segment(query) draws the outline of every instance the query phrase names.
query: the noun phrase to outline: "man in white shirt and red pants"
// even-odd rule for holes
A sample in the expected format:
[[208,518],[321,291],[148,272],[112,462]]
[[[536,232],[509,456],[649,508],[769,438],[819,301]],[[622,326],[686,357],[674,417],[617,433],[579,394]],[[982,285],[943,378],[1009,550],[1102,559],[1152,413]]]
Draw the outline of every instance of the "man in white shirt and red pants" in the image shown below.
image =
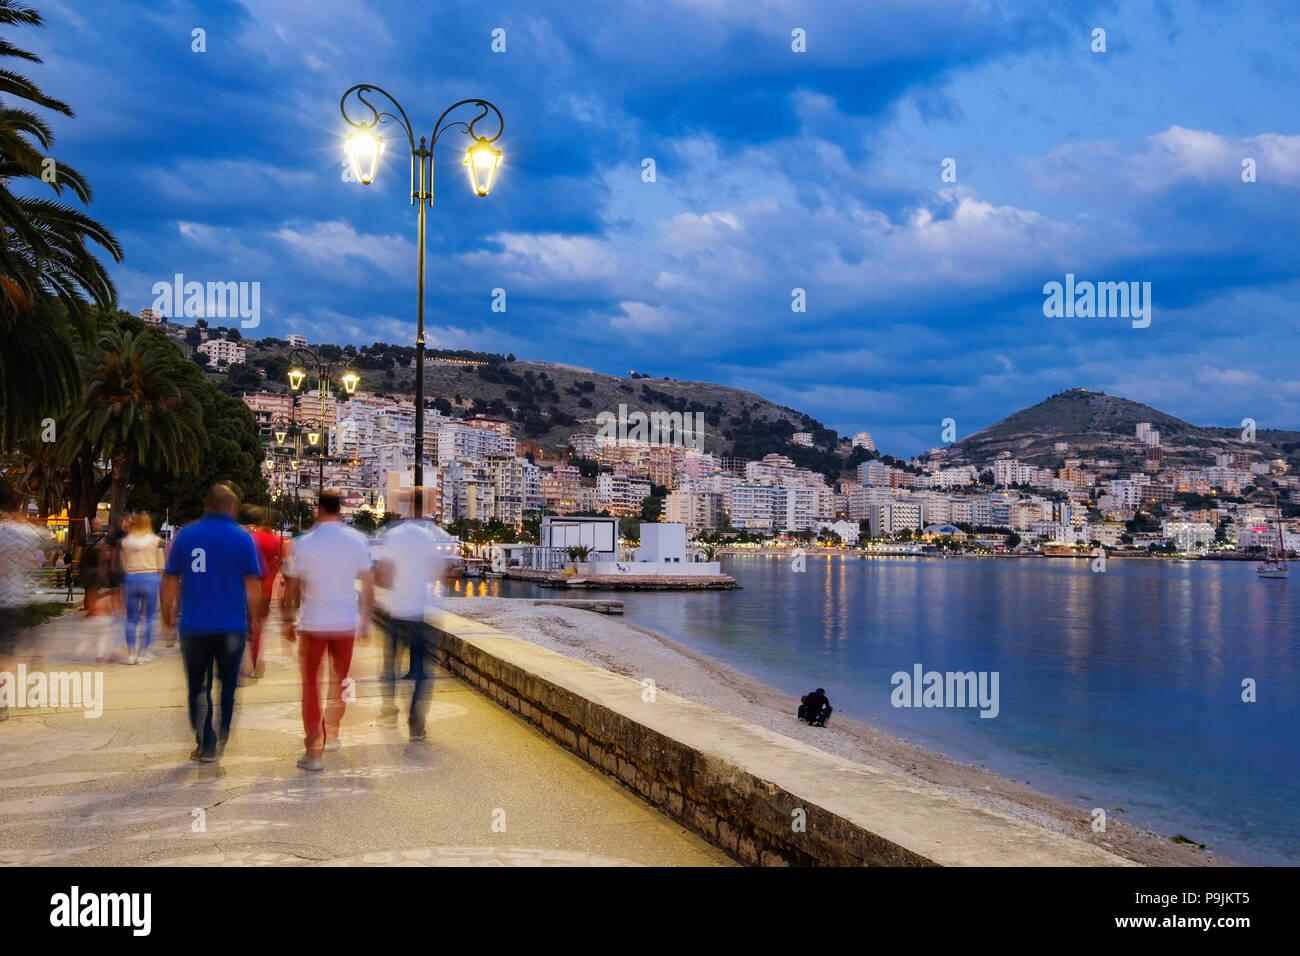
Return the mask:
[[[323,751],[339,750],[339,729],[346,705],[344,685],[351,663],[355,639],[367,640],[373,604],[373,582],[367,537],[341,522],[339,492],[327,489],[321,492],[317,519],[310,531],[295,539],[283,572],[287,587],[282,603],[285,638],[292,643],[301,632],[300,665],[303,687],[302,709],[305,734],[305,755],[297,762],[300,768],[313,771],[323,770]],[[329,657],[328,701],[322,714],[319,679],[320,666],[324,657]],[[295,628],[294,611],[301,606],[301,614]]]

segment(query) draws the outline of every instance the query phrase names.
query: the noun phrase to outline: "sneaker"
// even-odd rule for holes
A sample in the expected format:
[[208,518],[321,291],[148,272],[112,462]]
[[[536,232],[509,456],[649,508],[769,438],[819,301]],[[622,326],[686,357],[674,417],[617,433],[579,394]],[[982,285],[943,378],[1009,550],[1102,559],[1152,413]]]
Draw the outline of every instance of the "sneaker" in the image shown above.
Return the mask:
[[427,732],[422,730],[420,731],[410,730],[409,740],[412,742],[423,742],[427,740]]
[[126,663],[129,665],[133,665],[137,664],[138,659],[136,654],[133,653],[128,656]]
[[152,663],[155,659],[152,654],[146,653],[139,655],[138,660],[139,663],[143,664]]
[[339,738],[332,738],[325,741],[323,748],[324,751],[329,752],[335,752],[341,749],[341,743]]
[[203,751],[199,745],[190,753],[190,760],[207,763],[215,762],[218,758],[216,752],[212,751]]
[[305,753],[296,763],[298,768],[310,771],[323,771],[324,767],[324,760],[320,757],[314,758]]

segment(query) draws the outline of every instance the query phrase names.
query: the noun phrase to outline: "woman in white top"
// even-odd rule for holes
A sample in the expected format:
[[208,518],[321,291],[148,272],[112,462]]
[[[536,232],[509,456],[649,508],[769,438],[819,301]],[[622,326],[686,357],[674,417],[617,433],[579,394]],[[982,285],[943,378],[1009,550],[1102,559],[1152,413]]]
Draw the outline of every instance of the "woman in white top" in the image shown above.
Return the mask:
[[[165,558],[162,540],[154,534],[148,513],[134,515],[130,532],[120,543],[121,564],[125,577],[123,590],[126,604],[125,636],[128,652],[128,664],[153,661],[153,657],[148,653],[151,645],[155,618],[158,610],[160,584]],[[143,620],[143,632],[139,658],[136,654],[137,625]]]

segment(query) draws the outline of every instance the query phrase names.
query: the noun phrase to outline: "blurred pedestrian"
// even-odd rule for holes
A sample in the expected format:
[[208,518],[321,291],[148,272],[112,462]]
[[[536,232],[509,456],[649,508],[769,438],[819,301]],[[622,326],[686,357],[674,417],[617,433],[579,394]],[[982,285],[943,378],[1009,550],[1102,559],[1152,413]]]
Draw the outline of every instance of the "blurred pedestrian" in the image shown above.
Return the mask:
[[261,592],[258,625],[250,634],[245,676],[260,678],[265,674],[265,664],[262,658],[262,635],[269,612],[276,579],[280,572],[283,562],[284,546],[282,536],[270,527],[267,509],[253,506],[248,513],[248,523],[252,525],[251,533],[259,554],[262,570],[260,581]]
[[[252,537],[234,521],[239,499],[228,484],[215,484],[206,495],[204,516],[178,531],[166,560],[163,590],[163,618],[166,626],[175,626],[179,633],[189,698],[189,714],[197,745],[190,759],[213,763],[224,748],[231,729],[240,666],[247,638],[260,607],[260,565]],[[215,729],[212,691],[214,675],[221,683],[219,726]]]
[[[25,623],[25,608],[34,601],[36,585],[33,569],[33,555],[36,550],[47,551],[55,547],[48,535],[28,521],[22,507],[22,497],[0,478],[0,671],[10,672],[9,661],[16,651],[19,637]],[[7,716],[7,704],[0,706],[0,719]]]
[[124,514],[110,522],[110,528],[105,537],[109,552],[109,557],[105,585],[110,607],[113,613],[122,614],[124,610],[123,587],[125,575],[122,564],[121,545],[129,532],[128,524],[130,519]]
[[381,534],[376,574],[377,583],[388,590],[388,631],[383,643],[382,706],[381,717],[392,719],[399,713],[394,701],[398,667],[402,650],[409,651],[409,668],[407,676],[415,682],[407,721],[410,741],[426,740],[426,716],[432,688],[431,664],[426,660],[432,647],[431,630],[425,620],[430,601],[430,588],[442,573],[442,562],[439,558],[441,542],[437,532],[425,520],[407,520],[392,524]]
[[[297,538],[283,571],[286,583],[281,605],[286,640],[294,642],[301,631],[302,642],[299,649],[305,753],[298,761],[299,768],[312,771],[324,770],[323,752],[339,750],[339,729],[350,694],[347,686],[355,639],[367,639],[373,600],[373,579],[367,537],[341,521],[341,498],[337,491],[326,489],[320,492],[317,519],[310,530]],[[329,656],[328,700],[322,714],[319,677],[322,658]],[[301,607],[301,615],[295,625],[294,612]]]
[[[128,664],[147,663],[154,659],[150,653],[160,594],[161,576],[164,569],[163,541],[153,531],[150,516],[146,513],[138,513],[131,521],[130,532],[119,545],[120,560],[124,577],[123,591],[126,608],[125,619],[125,637],[128,653]],[[137,658],[136,643],[142,625],[143,633]]]

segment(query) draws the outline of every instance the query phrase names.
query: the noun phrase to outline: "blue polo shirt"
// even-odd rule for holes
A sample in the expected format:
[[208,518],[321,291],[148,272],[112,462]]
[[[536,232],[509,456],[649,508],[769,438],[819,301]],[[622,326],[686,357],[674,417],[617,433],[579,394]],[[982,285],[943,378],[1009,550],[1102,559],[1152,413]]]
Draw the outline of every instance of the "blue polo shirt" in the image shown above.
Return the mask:
[[178,631],[181,635],[206,635],[231,632],[246,634],[248,609],[245,577],[260,575],[259,557],[252,537],[228,514],[210,512],[178,531],[166,560],[165,573],[179,577],[181,586]]

